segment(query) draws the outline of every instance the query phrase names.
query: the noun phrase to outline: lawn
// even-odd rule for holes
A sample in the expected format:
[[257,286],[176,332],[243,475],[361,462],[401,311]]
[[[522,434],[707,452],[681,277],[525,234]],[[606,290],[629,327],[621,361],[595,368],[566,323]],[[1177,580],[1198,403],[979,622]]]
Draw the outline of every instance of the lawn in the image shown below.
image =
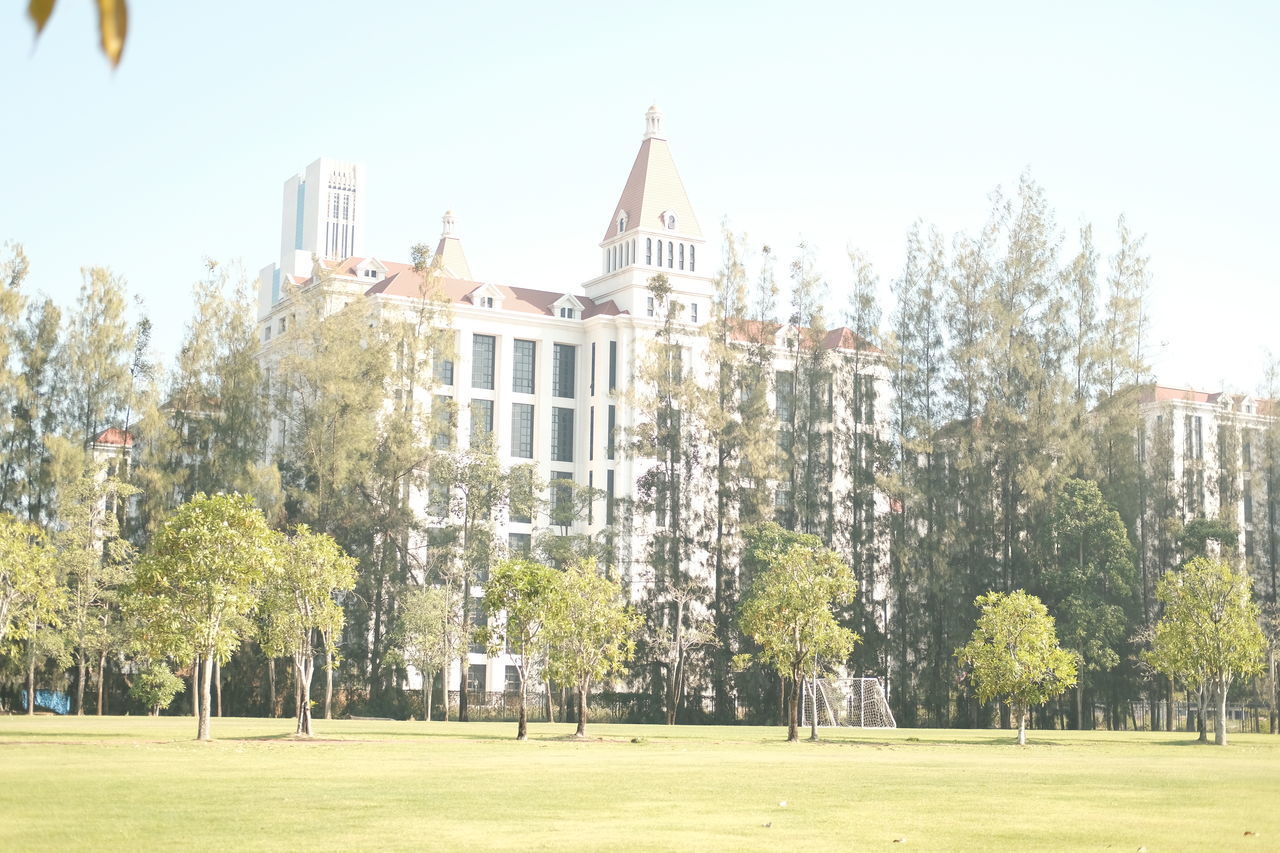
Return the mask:
[[514,742],[514,724],[317,720],[314,741],[293,740],[291,720],[214,719],[212,744],[196,743],[192,718],[77,718],[0,716],[0,850],[130,849],[411,849],[706,850],[982,850],[1275,850],[1280,844],[1280,737],[1235,734],[1229,749],[1195,745],[1187,734],[1031,732],[1029,746],[1017,748],[1009,732],[950,730],[825,730],[822,743],[785,744],[781,728],[592,725],[590,743],[570,741],[571,725],[532,724],[530,743]]

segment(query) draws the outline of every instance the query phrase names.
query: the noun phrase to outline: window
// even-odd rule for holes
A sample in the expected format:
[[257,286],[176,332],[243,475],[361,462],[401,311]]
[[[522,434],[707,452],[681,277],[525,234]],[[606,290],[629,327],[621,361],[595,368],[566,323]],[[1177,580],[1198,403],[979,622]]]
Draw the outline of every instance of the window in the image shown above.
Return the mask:
[[533,467],[528,465],[514,466],[511,470],[510,487],[508,495],[509,521],[516,523],[527,524],[532,523],[532,512],[534,503],[533,486]]
[[483,296],[479,298],[479,307],[486,308],[494,308],[494,300],[492,296]]
[[665,223],[668,230],[675,230],[676,224],[676,217],[674,213],[668,213],[666,216],[666,221]]
[[606,473],[606,524],[612,524],[614,521],[614,506],[615,502],[614,493],[614,471],[609,469]]
[[559,310],[559,317],[567,319],[576,319],[576,311],[573,307],[567,306],[562,306]]
[[272,327],[269,322],[264,328],[264,342],[269,342],[272,337]]
[[445,395],[434,395],[432,409],[433,432],[433,444],[438,449],[448,449],[453,445],[454,426],[453,419],[454,413],[452,397]]
[[596,343],[592,342],[591,347],[589,389],[589,394],[594,397],[595,394],[596,360]]
[[471,416],[470,441],[473,447],[478,445],[491,438],[494,424],[494,404],[493,400],[473,399],[470,404]]
[[1244,539],[1245,554],[1246,558],[1253,558],[1255,553],[1254,532],[1253,530],[1245,530]]
[[1253,521],[1253,499],[1251,485],[1249,481],[1244,482],[1243,497],[1243,511],[1244,521],[1248,523]]
[[350,219],[350,196],[345,194],[343,196],[343,212],[342,217],[345,221]]
[[573,462],[573,442],[574,410],[569,408],[554,407],[552,411],[551,438],[551,455],[552,461],[563,462]]
[[339,214],[339,199],[337,193],[331,193],[332,205],[332,214],[333,218],[337,218]]
[[492,390],[494,386],[496,343],[495,337],[487,335],[473,335],[472,370],[472,387]]
[[646,303],[646,312],[648,317],[653,317],[655,312],[655,298],[652,296],[648,296]]
[[615,459],[615,439],[616,417],[616,406],[611,404],[608,408],[606,441],[607,447],[607,459],[611,461]]
[[557,343],[553,347],[552,384],[552,395],[558,397],[571,398],[575,396],[576,346]]
[[661,267],[663,262],[662,260],[663,254],[663,241],[659,240],[657,242],[657,266]]
[[433,479],[428,485],[427,494],[427,508],[428,514],[438,517],[443,517],[448,513],[449,493],[447,484]]
[[519,693],[521,680],[519,672],[519,667],[512,665],[506,665],[505,672],[504,691],[507,693]]
[[691,317],[691,322],[696,324],[699,320],[698,313],[698,305],[692,302],[690,311]]
[[573,489],[572,474],[568,472],[557,471],[551,472],[550,495],[550,524],[567,528],[574,522]]
[[287,318],[281,317],[279,320],[278,330],[280,334],[286,333],[287,325]]
[[594,412],[595,406],[589,407],[589,442],[588,447],[589,453],[588,460],[594,460],[594,439],[595,427]]
[[652,265],[652,238],[646,238],[646,252],[645,261],[646,265]]
[[434,365],[434,374],[436,382],[441,385],[450,386],[454,385],[454,362],[450,359],[437,356]]
[[469,693],[481,693],[486,691],[487,667],[485,664],[473,664],[468,667],[467,682],[467,689]]
[[533,455],[534,405],[519,403],[512,403],[512,439],[511,456],[532,459]]
[[625,231],[627,219],[624,212],[618,219],[618,226],[617,230],[619,234],[623,233]]
[[689,249],[689,269],[691,272],[695,270],[695,246],[690,244]]
[[1185,454],[1188,459],[1199,460],[1203,459],[1202,426],[1202,420],[1200,416],[1185,415],[1184,420],[1185,437],[1184,435]]
[[588,472],[588,479],[586,497],[587,523],[589,526],[594,524],[594,502],[595,498],[594,491],[594,472]]
[[534,341],[522,340],[514,340],[513,381],[512,390],[517,393],[535,393],[536,344]]
[[776,412],[779,422],[788,423],[794,418],[794,375],[788,371],[776,371],[775,378]]
[[679,248],[679,267],[682,271],[685,267],[685,245],[680,243]]
[[608,387],[610,391],[614,391],[616,387],[617,371],[617,341],[609,341],[609,376]]
[[1243,439],[1241,450],[1243,467],[1247,470],[1251,470],[1252,466],[1252,458],[1251,439],[1247,437]]
[[[483,598],[472,598],[471,604],[473,609],[472,624],[476,629],[487,627],[488,623],[488,615],[483,606]],[[476,654],[485,654],[487,650],[484,644],[476,640],[473,636],[469,651]],[[470,689],[484,690],[483,677],[481,675],[481,683],[479,687]]]
[[667,264],[668,268],[672,268],[674,264],[673,242],[669,241],[667,243]]
[[509,550],[512,555],[529,556],[532,550],[531,541],[531,534],[527,533],[509,533]]

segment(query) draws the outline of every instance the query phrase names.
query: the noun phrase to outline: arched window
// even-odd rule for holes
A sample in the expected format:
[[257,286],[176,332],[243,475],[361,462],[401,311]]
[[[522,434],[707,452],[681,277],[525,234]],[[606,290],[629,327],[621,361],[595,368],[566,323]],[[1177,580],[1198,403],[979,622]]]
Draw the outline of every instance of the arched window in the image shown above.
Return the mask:
[[685,248],[684,244],[680,244],[679,249],[679,267],[682,271],[685,265]]
[[676,218],[674,213],[668,213],[666,221],[666,226],[668,230],[675,230],[676,224]]
[[669,240],[667,243],[667,264],[668,268],[672,268],[674,265],[674,258],[673,243]]
[[652,238],[646,238],[646,259],[645,261],[646,265],[652,265]]
[[690,272],[695,271],[695,248],[692,244],[689,247],[689,268]]
[[621,214],[618,220],[617,233],[619,234],[623,233],[626,227],[626,218],[625,214]]
[[661,267],[663,263],[663,241],[659,240],[657,243],[657,266]]

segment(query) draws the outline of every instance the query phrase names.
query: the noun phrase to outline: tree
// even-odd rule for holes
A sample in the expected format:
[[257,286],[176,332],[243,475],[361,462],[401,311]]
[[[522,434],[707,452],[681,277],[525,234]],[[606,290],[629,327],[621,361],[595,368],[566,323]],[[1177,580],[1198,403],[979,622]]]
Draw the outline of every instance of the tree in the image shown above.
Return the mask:
[[170,656],[182,661],[194,657],[201,669],[198,711],[198,740],[210,740],[211,683],[214,660],[225,661],[250,629],[249,616],[258,603],[263,583],[279,558],[274,535],[251,498],[243,495],[195,495],[162,524],[139,563],[130,593],[130,605],[146,631],[143,642],[154,657]]
[[447,680],[448,667],[458,656],[458,650],[462,644],[460,629],[461,618],[457,612],[461,607],[459,591],[449,586],[429,586],[411,590],[401,598],[397,628],[392,632],[391,644],[406,663],[416,668],[421,676],[421,688],[424,720],[431,720],[431,691],[435,673],[441,672],[445,695],[444,720],[448,721]]
[[961,664],[970,668],[980,702],[1003,696],[1012,710],[1018,725],[1018,745],[1025,745],[1027,716],[1031,706],[1042,704],[1072,686],[1076,679],[1076,663],[1073,655],[1059,646],[1052,617],[1040,599],[1020,589],[1009,593],[992,592],[979,596],[974,603],[981,610],[971,640],[955,652]]
[[[295,665],[297,736],[312,736],[311,687],[316,653],[315,637],[318,632],[322,639],[326,671],[331,673],[336,661],[335,640],[343,625],[343,610],[334,597],[340,593],[350,591],[356,583],[356,560],[346,555],[330,535],[313,533],[306,525],[298,525],[293,534],[279,543],[280,553],[269,565],[260,605],[267,614],[261,643],[271,657],[292,656]],[[331,690],[326,690],[325,717],[331,714]]]
[[600,572],[594,559],[585,559],[574,563],[562,574],[546,614],[545,632],[549,651],[549,672],[556,681],[574,685],[578,695],[578,719],[575,737],[586,737],[588,691],[593,682],[622,673],[635,648],[634,636],[641,619],[626,603],[615,580]]
[[31,615],[48,609],[58,590],[56,564],[44,533],[40,528],[6,513],[0,513],[0,649],[6,640],[16,640],[25,638],[31,622]]
[[[98,29],[101,48],[113,66],[118,66],[123,52],[127,32],[128,16],[126,0],[96,0],[98,12]],[[54,10],[57,0],[31,0],[28,4],[28,14],[36,30],[37,37],[41,34]]]
[[[1195,557],[1180,569],[1165,576],[1157,586],[1157,599],[1165,609],[1155,628],[1155,637],[1148,659],[1154,668],[1193,687],[1208,687],[1216,701],[1215,744],[1227,745],[1226,708],[1228,690],[1235,679],[1261,671],[1265,642],[1259,623],[1259,611],[1251,596],[1252,583],[1247,573],[1233,569],[1228,562]],[[1201,740],[1206,739],[1202,728]]]
[[1076,684],[1077,728],[1084,729],[1084,701],[1085,673],[1109,671],[1120,662],[1119,647],[1125,638],[1136,599],[1134,550],[1120,516],[1105,500],[1096,482],[1073,479],[1066,481],[1059,492],[1051,520],[1052,556],[1045,568],[1045,586],[1049,603],[1057,614],[1064,645],[1078,655],[1078,679]]
[[136,489],[112,477],[104,479],[85,474],[63,487],[58,496],[59,528],[54,537],[58,559],[68,577],[67,604],[63,624],[76,665],[75,713],[84,714],[84,695],[87,672],[93,660],[99,663],[98,681],[100,695],[103,689],[103,664],[113,641],[111,626],[115,620],[118,592],[129,578],[132,550],[128,543],[119,538],[116,505],[136,493]]
[[130,688],[130,695],[146,707],[150,716],[157,716],[160,710],[168,707],[183,688],[183,681],[172,672],[164,662],[152,661],[135,678]]
[[809,537],[796,537],[767,522],[747,533],[755,558],[764,568],[752,578],[740,609],[741,630],[759,646],[758,658],[791,682],[787,742],[798,741],[798,704],[802,679],[817,666],[817,658],[843,664],[860,638],[852,631],[838,624],[831,607],[852,603],[857,587],[851,568],[834,553]]
[[[526,692],[528,683],[546,663],[545,625],[557,592],[561,575],[554,568],[522,558],[510,558],[497,563],[485,587],[484,608],[491,616],[490,625],[480,630],[480,639],[487,647],[491,656],[497,656],[504,647],[514,656],[520,681],[517,740],[527,740]],[[494,624],[492,616],[503,613],[500,623]]]

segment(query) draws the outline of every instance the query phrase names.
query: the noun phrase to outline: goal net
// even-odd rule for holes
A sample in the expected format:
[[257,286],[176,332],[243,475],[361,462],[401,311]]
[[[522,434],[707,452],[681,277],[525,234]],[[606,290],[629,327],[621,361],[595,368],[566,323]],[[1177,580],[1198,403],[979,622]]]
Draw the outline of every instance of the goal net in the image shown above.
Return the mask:
[[802,683],[801,726],[809,726],[815,717],[819,726],[832,726],[874,728],[896,728],[896,723],[879,679],[871,677],[826,677],[806,680]]

